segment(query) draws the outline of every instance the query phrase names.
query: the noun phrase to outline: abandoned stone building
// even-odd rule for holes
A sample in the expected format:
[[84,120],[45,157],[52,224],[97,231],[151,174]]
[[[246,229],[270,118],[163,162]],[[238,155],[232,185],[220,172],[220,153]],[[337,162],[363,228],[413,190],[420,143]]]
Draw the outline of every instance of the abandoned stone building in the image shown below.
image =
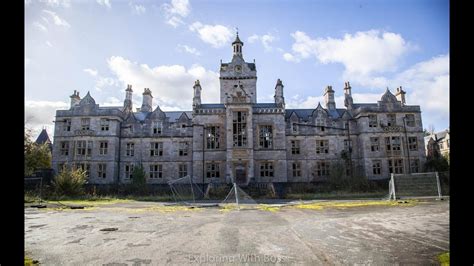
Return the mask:
[[142,107],[133,109],[132,102],[133,86],[127,85],[123,106],[109,107],[100,107],[88,92],[83,98],[74,90],[69,110],[57,110],[55,124],[53,148],[53,168],[57,171],[67,164],[87,170],[89,183],[96,184],[130,183],[134,166],[141,163],[146,171],[148,183],[165,184],[170,180],[190,175],[196,183],[229,183],[234,181],[244,186],[250,183],[287,182],[311,182],[328,180],[334,170],[348,176],[361,175],[371,179],[386,179],[392,173],[420,172],[426,159],[420,106],[406,105],[405,93],[400,86],[393,95],[388,88],[377,103],[354,103],[352,96],[352,89],[348,81],[341,90],[344,95],[344,107],[336,107],[334,89],[329,85],[324,91],[324,107],[319,104],[312,109],[286,109],[283,82],[278,78],[274,91],[274,103],[257,103],[257,75],[256,64],[244,61],[243,44],[238,35],[232,44],[233,56],[231,62],[220,64],[220,103],[201,103],[201,94],[206,93],[205,85],[195,80],[192,110],[175,112],[162,111],[159,106],[153,106],[153,97],[150,89],[144,88]]

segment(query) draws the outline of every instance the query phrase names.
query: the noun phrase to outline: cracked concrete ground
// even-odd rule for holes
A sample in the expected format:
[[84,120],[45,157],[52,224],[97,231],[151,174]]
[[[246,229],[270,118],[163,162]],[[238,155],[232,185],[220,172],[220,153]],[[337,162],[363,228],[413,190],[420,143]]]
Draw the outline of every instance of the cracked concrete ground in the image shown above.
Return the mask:
[[[207,208],[187,210],[167,208],[161,203],[138,202],[122,203],[81,210],[60,210],[25,208],[25,253],[45,265],[156,265],[169,264],[176,265],[200,263],[205,264],[275,264],[338,265],[374,265],[437,264],[436,255],[449,250],[449,201],[425,201],[413,206],[382,206],[358,207],[343,209],[329,208],[321,210],[298,209],[293,207],[284,207],[275,212],[260,210],[223,211],[217,208]],[[117,231],[99,231],[105,228],[117,228]]]

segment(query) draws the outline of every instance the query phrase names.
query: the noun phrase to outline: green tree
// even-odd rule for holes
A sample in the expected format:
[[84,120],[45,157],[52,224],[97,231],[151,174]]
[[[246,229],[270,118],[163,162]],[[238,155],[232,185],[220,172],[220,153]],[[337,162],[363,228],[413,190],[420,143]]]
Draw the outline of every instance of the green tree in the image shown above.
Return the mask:
[[437,157],[431,158],[427,160],[424,167],[425,169],[425,171],[435,171],[440,172],[449,171],[449,159],[444,156],[439,156]]
[[54,178],[53,185],[55,192],[58,196],[73,196],[82,195],[84,192],[84,185],[86,182],[86,172],[80,168],[76,169],[71,169],[65,166],[60,171]]
[[31,139],[31,130],[25,130],[24,141],[24,175],[28,176],[32,174],[37,170],[43,168],[51,168],[51,152],[47,143],[40,145],[34,143]]

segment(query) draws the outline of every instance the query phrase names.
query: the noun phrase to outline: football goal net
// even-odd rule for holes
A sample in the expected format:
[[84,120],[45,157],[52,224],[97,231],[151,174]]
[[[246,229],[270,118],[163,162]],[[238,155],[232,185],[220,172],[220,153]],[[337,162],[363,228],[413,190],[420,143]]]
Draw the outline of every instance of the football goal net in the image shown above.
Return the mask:
[[403,198],[426,197],[436,197],[441,198],[442,196],[441,188],[438,173],[436,172],[429,172],[427,173],[397,174],[391,174],[391,178],[389,182],[389,198],[394,200]]
[[221,206],[225,208],[232,209],[236,209],[240,210],[241,208],[242,207],[246,209],[256,207],[258,203],[254,200],[243,190],[235,183],[233,183],[233,185],[231,189],[224,200],[221,202]]
[[176,203],[187,204],[197,202],[195,201],[201,199],[205,196],[202,190],[197,184],[193,182],[193,181],[190,175],[174,180],[168,181],[168,184],[171,190],[174,199]]

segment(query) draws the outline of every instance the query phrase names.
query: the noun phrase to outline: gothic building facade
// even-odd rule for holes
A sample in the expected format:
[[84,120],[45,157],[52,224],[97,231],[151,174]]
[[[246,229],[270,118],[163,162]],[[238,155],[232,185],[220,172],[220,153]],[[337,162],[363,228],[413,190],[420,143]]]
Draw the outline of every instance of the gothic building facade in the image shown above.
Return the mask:
[[88,171],[89,184],[109,184],[130,182],[134,168],[139,164],[143,165],[149,183],[165,184],[170,180],[190,175],[196,183],[223,183],[236,182],[243,186],[250,183],[297,182],[311,182],[327,180],[336,170],[347,176],[361,175],[371,179],[386,179],[392,173],[419,172],[426,159],[420,107],[406,104],[405,93],[400,86],[393,95],[388,89],[377,103],[353,103],[351,85],[347,81],[343,89],[344,99],[344,108],[336,108],[335,92],[330,85],[324,91],[324,107],[319,104],[312,109],[286,109],[282,81],[278,79],[275,86],[274,103],[257,103],[257,72],[255,62],[249,63],[244,60],[242,51],[243,43],[238,36],[232,44],[233,54],[231,62],[220,64],[220,103],[201,103],[201,94],[205,92],[198,79],[193,86],[194,93],[192,111],[162,111],[159,106],[153,107],[152,93],[148,88],[144,88],[142,105],[134,111],[132,104],[132,85],[127,85],[123,107],[100,107],[89,93],[81,99],[78,92],[74,91],[69,110],[57,110],[56,115],[53,148],[53,167],[57,172],[65,165],[80,167]]

